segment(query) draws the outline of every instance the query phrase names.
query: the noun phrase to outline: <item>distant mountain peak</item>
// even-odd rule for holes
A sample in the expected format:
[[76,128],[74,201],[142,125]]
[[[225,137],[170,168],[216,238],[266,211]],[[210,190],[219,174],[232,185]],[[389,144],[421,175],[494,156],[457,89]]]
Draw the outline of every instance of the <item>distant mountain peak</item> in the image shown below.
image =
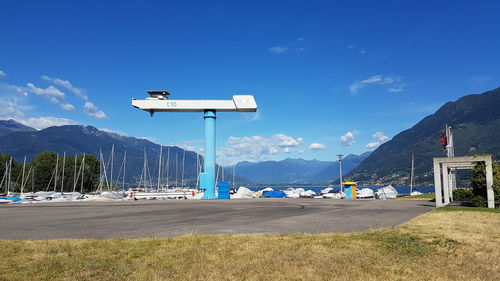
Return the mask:
[[0,136],[9,135],[7,134],[18,132],[28,132],[37,131],[37,130],[31,127],[22,124],[18,122],[13,119],[8,119],[10,120],[0,120]]

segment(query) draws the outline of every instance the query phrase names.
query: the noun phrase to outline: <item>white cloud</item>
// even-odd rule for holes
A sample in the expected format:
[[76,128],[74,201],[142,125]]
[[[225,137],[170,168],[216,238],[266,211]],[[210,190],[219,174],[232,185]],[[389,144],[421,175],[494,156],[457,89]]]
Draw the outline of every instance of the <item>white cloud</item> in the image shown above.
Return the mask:
[[303,138],[295,138],[282,134],[276,134],[269,137],[256,136],[246,137],[233,137],[231,136],[225,144],[225,151],[226,157],[233,157],[236,151],[237,158],[240,160],[260,161],[269,159],[269,157],[281,153],[304,153],[299,147],[303,142]]
[[404,89],[400,88],[393,88],[391,87],[387,89],[389,90],[387,91],[395,93],[398,92],[400,92]]
[[366,50],[362,50],[361,49],[360,54],[365,54],[366,52]]
[[1,70],[0,71],[0,77],[4,77],[8,75],[7,74]]
[[143,136],[145,137],[136,137],[139,139],[147,140],[151,142],[156,143],[157,139],[154,137],[149,137]]
[[31,83],[27,83],[27,85],[31,92],[35,93],[37,95],[49,97],[53,97],[64,98],[65,96],[65,94],[58,89],[53,86],[52,85],[45,89],[39,88],[35,86],[35,85]]
[[88,97],[83,93],[86,92],[82,89],[74,87],[68,80],[63,80],[59,78],[55,78],[49,77],[45,75],[43,75],[40,77],[44,80],[51,82],[56,85],[61,86],[69,90],[75,94],[81,97],[86,101],[88,100]]
[[[4,120],[13,119],[22,124],[38,129],[43,129],[51,126],[72,125],[77,124],[76,122],[70,119],[51,116],[46,116],[36,117],[28,116],[24,113],[32,112],[33,106],[26,105],[26,102],[29,98],[26,92],[27,88],[3,83],[0,86],[0,119]],[[74,106],[63,101],[64,97],[64,93],[61,92],[56,88],[52,86],[45,89],[38,88],[31,83],[28,83],[29,90],[37,95],[43,96],[49,100],[59,105],[66,110],[74,110]]]
[[[184,140],[180,143],[170,143],[164,144],[162,145],[169,146],[176,146],[186,150],[187,151],[193,151],[203,155],[204,149],[204,140]],[[217,156],[217,157],[221,157],[221,152],[219,148],[216,152]],[[216,159],[219,160],[221,159]]]
[[116,134],[122,136],[128,137],[128,135],[124,132],[117,130],[113,130],[105,128],[100,128],[99,130],[112,134]]
[[36,118],[32,117],[22,120],[15,120],[17,121],[28,126],[32,127],[36,129],[42,129],[53,126],[74,125],[78,124],[72,120],[64,118],[60,118],[49,116],[45,116],[47,117],[42,117]]
[[356,130],[351,131],[353,132],[349,131],[344,135],[339,138],[341,138],[341,142],[343,146],[351,146],[356,143],[355,137],[359,132]]
[[379,146],[383,143],[389,140],[389,138],[382,133],[384,132],[377,132],[372,135],[372,141],[365,146],[365,148],[375,148]]
[[352,94],[357,94],[359,90],[371,84],[376,85],[383,85],[387,86],[387,90],[390,92],[401,92],[406,85],[402,82],[402,77],[391,75],[385,76],[381,74],[375,75],[371,77],[361,81],[356,82],[350,85],[349,89]]
[[[7,93],[15,93],[16,95],[27,96],[29,96],[28,95],[25,89],[18,86],[5,83],[1,83],[3,84],[0,84],[0,91]],[[4,94],[3,92],[2,94]]]
[[298,40],[296,41],[303,41],[306,39],[301,37],[296,39]]
[[273,47],[272,47],[268,49],[271,52],[277,54],[283,53],[287,51],[288,49],[287,47],[277,46]]
[[26,117],[24,113],[26,108],[20,105],[13,100],[5,102],[0,100],[0,119],[4,120],[13,119],[22,124],[32,127],[36,129],[43,129],[51,126],[72,125],[77,124],[72,120],[64,118],[59,118],[50,116],[38,117],[39,118],[31,117]]
[[9,100],[11,101],[0,101],[0,119],[5,120],[12,119],[16,120],[20,120],[24,118],[24,114],[23,111],[17,102],[13,100]]
[[72,104],[66,103],[61,103],[59,104],[63,110],[70,111],[74,111],[75,109],[75,108]]
[[244,113],[239,115],[243,115],[243,117],[244,119],[249,121],[250,122],[254,122],[252,121],[259,120],[261,117],[260,112],[257,112],[253,113]]
[[295,139],[289,136],[282,134],[277,134],[273,136],[273,138],[280,141],[278,145],[278,146],[283,147],[296,147],[301,143],[303,142],[303,138],[299,138]]
[[52,97],[51,99],[50,97],[50,101],[55,104],[58,104],[63,110],[68,111],[74,111],[75,109],[76,108],[72,105],[68,103],[66,103],[62,101],[55,97]]
[[[100,119],[108,119],[105,113],[101,110],[93,103],[89,101],[88,97],[85,93],[85,89],[78,88],[73,86],[70,81],[61,79],[59,78],[49,77],[45,75],[42,75],[41,78],[46,81],[48,81],[56,85],[63,87],[67,89],[85,101],[84,110],[83,112],[92,117]],[[65,110],[74,110],[74,106],[68,104],[60,103],[62,108]]]
[[92,102],[88,101],[87,101],[84,106],[84,111],[87,115],[100,119],[108,119],[108,118],[105,113],[101,110],[98,109]]
[[319,143],[312,143],[311,145],[310,143],[309,149],[312,150],[322,150],[326,149],[326,145]]

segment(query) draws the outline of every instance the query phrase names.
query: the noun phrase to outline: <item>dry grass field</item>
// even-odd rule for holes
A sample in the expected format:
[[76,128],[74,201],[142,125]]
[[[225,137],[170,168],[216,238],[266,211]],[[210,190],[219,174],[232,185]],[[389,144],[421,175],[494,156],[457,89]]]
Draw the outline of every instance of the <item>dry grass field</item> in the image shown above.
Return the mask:
[[211,236],[192,234],[169,238],[133,239],[23,241],[0,240],[0,280],[385,280],[500,280],[500,210],[489,211],[483,209],[443,208],[422,215],[398,227],[347,234],[332,233],[324,234],[240,235],[217,235]]

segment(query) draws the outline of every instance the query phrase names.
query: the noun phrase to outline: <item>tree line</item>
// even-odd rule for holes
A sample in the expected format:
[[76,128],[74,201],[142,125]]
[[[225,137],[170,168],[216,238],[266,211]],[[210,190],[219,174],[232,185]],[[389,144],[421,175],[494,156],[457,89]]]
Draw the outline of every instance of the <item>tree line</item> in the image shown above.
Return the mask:
[[[6,192],[9,179],[9,175],[5,173],[11,169],[10,180],[10,192],[20,192],[23,186],[23,192],[49,191],[64,192],[78,191],[87,192],[95,191],[99,185],[100,165],[99,160],[94,156],[90,154],[80,155],[76,156],[63,156],[59,155],[54,152],[45,151],[36,155],[31,161],[25,165],[23,182],[23,162],[17,162],[9,155],[4,155],[0,154],[0,179],[2,180],[0,188],[0,192]],[[25,160],[30,161],[30,159]]]

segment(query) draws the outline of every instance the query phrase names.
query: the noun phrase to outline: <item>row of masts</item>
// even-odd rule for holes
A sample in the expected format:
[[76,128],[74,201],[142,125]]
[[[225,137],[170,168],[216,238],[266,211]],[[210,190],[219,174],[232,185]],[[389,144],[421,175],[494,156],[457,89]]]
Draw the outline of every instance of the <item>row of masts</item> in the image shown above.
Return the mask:
[[[31,174],[31,193],[34,193],[35,179],[35,171],[34,160],[26,175],[26,155],[23,162],[22,173],[19,174],[15,182],[17,183],[19,181],[19,177],[21,177],[20,193],[22,196],[27,185]],[[4,175],[0,184],[0,189],[3,185],[5,181],[5,185],[6,183],[5,191],[8,196],[14,192],[14,186],[12,182],[12,163],[13,159],[11,155],[10,160],[5,163],[5,170]],[[81,185],[80,192],[83,192],[83,187],[85,154],[83,155],[82,162],[78,171],[78,175],[76,170],[77,164],[77,156],[75,153],[75,165],[73,181],[73,194],[76,190],[78,181],[81,173]],[[45,191],[48,191],[53,181],[54,193],[57,192],[58,183],[59,179],[58,178],[59,156],[60,155],[56,154],[56,164],[48,184]],[[61,180],[60,187],[61,194],[64,190],[65,162],[66,157],[66,153],[64,153],[63,160]]]
[[[125,190],[126,169],[127,151],[124,152],[124,156],[119,171],[118,176],[113,176],[115,157],[115,152],[114,145],[112,145],[111,152],[106,162],[100,149],[99,156],[100,169],[99,182],[96,192],[101,193],[107,189],[107,191],[118,190],[121,182],[121,191]],[[161,144],[158,163],[158,174],[156,186],[157,191],[163,190],[171,188],[169,183],[170,147],[168,147],[167,158],[164,162],[162,158],[163,147]],[[60,192],[64,193],[64,186],[66,159],[66,152],[64,152],[62,162],[62,172],[59,171],[59,154],[56,154],[56,163],[49,181],[45,190],[47,193],[53,185],[53,193],[58,192],[60,186]],[[139,181],[138,187],[150,191],[154,190],[146,150],[144,148],[144,162]],[[77,189],[78,182],[80,185],[80,193],[83,193],[85,164],[85,153],[84,153],[79,167],[77,170],[77,161],[78,155],[75,153],[75,159],[73,175],[73,194]],[[34,160],[25,177],[26,163],[26,155],[24,159],[22,171],[18,176],[16,183],[18,182],[20,176],[22,175],[20,191],[22,195],[31,174],[32,194],[34,191],[34,175],[35,177]],[[8,195],[13,191],[13,186],[11,177],[12,171],[12,163],[13,159],[11,155],[10,160],[5,163],[5,172],[0,183],[0,189],[5,184],[5,190]],[[180,185],[178,179],[178,155],[176,152],[175,163],[175,183],[172,188],[185,188],[185,180],[184,176],[185,166],[186,150],[183,148],[182,163],[182,169]],[[202,169],[203,157],[196,153],[196,183],[195,187],[199,189],[200,175]],[[222,146],[222,165],[218,166],[216,182],[218,180],[219,174],[219,170],[222,170],[222,181],[224,181],[224,146]],[[235,183],[235,174],[236,160],[233,165],[233,188]],[[165,178],[165,183],[164,185],[161,178]]]
[[[144,148],[144,160],[140,178],[137,187],[146,191],[163,191],[171,189],[186,188],[185,175],[185,166],[186,150],[183,148],[182,159],[181,181],[179,185],[178,165],[179,167],[179,154],[175,153],[175,183],[171,185],[169,172],[170,160],[170,147],[167,148],[167,159],[163,161],[163,146],[160,144],[160,151],[158,159],[158,169],[156,187],[154,187],[146,151]],[[203,157],[196,153],[196,180],[195,189],[199,188],[200,175],[203,165]],[[222,145],[222,165],[218,165],[218,168],[216,178],[217,183],[219,178],[219,173],[221,173],[221,181],[224,181],[224,145]],[[235,160],[233,166],[233,175],[232,184],[234,188],[235,182],[236,154],[235,152]],[[161,181],[164,177],[165,181]]]

